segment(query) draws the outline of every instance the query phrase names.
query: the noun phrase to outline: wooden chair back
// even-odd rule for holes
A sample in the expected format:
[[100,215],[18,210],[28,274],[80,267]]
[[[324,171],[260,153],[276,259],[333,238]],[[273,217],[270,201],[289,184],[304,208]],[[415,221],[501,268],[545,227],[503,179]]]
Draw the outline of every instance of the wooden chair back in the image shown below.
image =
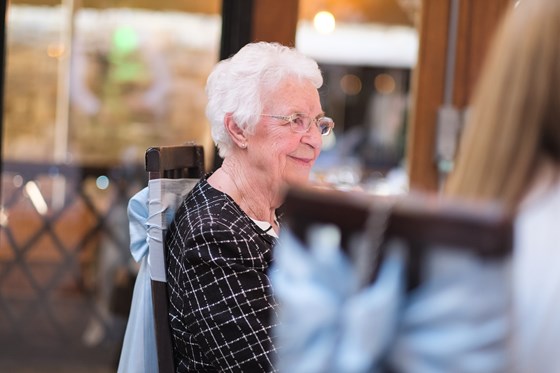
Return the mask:
[[[401,238],[409,244],[409,289],[418,285],[421,275],[420,260],[426,248],[435,245],[458,250],[469,250],[484,258],[498,258],[506,256],[511,252],[513,243],[513,218],[506,210],[495,204],[471,203],[425,194],[400,197],[385,197],[373,196],[358,192],[346,192],[314,188],[291,187],[287,192],[285,202],[282,208],[284,221],[296,236],[305,243],[307,230],[314,224],[332,224],[338,227],[341,233],[341,244],[344,251],[349,247],[352,237],[363,232],[367,227],[371,214],[387,214],[383,234],[383,241],[387,242],[390,238]],[[383,256],[382,250],[377,263],[373,263],[372,280],[376,277],[377,267]],[[386,211],[387,205],[392,207]]]
[[[147,149],[145,156],[145,164],[150,180],[166,178],[166,179],[199,178],[203,176],[205,171],[203,146],[191,144],[181,145],[153,147]],[[175,372],[172,344],[172,339],[170,327],[168,319],[168,295],[166,282],[158,281],[151,279],[153,309],[159,373],[170,373]],[[163,245],[164,252],[163,255],[166,256],[165,245]],[[165,237],[165,228],[161,237]]]

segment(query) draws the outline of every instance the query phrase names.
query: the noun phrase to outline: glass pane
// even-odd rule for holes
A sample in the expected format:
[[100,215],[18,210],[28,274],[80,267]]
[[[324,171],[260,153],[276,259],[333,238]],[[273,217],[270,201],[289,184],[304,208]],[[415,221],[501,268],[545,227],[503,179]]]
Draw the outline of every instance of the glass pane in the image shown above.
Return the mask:
[[212,164],[213,147],[204,113],[205,103],[204,85],[209,72],[218,59],[221,28],[221,1],[82,1],[12,1],[8,9],[5,100],[0,227],[0,371],[81,372],[115,372],[130,302],[130,275],[139,267],[130,257],[126,209],[129,198],[146,184],[144,153],[149,146],[167,145],[193,141],[206,147],[206,165]]
[[300,16],[296,37],[296,47],[319,62],[325,78],[324,85],[321,90],[322,103],[325,110],[335,121],[335,135],[325,142],[323,151],[314,169],[314,178],[343,189],[359,187],[375,193],[405,193],[408,187],[404,161],[407,119],[410,108],[410,80],[412,71],[416,63],[418,38],[411,1],[398,0],[375,1],[318,2],[310,0],[301,0],[300,5]]

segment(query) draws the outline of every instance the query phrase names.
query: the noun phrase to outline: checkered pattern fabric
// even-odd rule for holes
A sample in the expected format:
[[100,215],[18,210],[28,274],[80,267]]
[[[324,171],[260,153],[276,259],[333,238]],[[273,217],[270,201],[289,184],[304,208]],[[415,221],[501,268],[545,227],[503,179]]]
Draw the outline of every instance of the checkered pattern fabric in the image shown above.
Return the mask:
[[276,303],[272,296],[269,278],[266,273],[272,261],[272,248],[277,241],[258,227],[229,196],[211,187],[204,177],[194,188],[179,208],[166,238],[167,245],[168,287],[170,299],[170,323],[172,328],[175,363],[177,372],[274,372],[275,347],[270,333],[274,326]]

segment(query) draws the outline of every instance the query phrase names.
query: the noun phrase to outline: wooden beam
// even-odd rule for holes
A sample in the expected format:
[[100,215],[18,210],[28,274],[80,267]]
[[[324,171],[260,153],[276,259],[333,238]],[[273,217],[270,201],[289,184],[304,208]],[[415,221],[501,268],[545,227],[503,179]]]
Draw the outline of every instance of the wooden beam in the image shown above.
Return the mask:
[[437,190],[437,170],[434,161],[435,130],[437,111],[443,101],[448,28],[449,0],[424,0],[419,28],[419,49],[416,69],[413,73],[412,92],[413,101],[407,143],[407,160],[411,188],[432,191]]
[[298,12],[299,0],[254,0],[252,41],[263,41],[278,42],[285,45],[295,46],[295,40],[298,17]]
[[[81,8],[88,8],[104,9],[113,8],[131,8],[166,11],[177,11],[194,13],[213,14],[219,14],[221,10],[221,0],[215,0],[194,1],[176,0],[160,0],[156,1],[152,0],[82,0]],[[20,5],[47,6],[57,6],[61,5],[62,0],[11,0],[11,4]]]
[[[7,8],[9,4],[9,0],[7,1],[3,1],[0,5],[0,75],[0,113],[4,113],[4,88],[6,65],[6,42],[7,18]],[[0,182],[3,174],[3,148],[4,118],[4,114],[0,118]],[[2,192],[0,187],[0,198]]]

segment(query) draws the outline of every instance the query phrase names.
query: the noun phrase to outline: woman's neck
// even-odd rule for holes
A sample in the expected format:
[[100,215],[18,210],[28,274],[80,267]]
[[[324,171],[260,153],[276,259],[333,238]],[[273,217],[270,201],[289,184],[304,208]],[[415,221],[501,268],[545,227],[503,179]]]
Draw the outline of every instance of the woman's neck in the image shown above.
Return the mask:
[[271,185],[264,175],[256,175],[249,174],[247,168],[233,162],[226,157],[221,167],[212,174],[208,181],[213,187],[229,195],[241,208],[245,213],[255,220],[266,221],[276,228],[275,217],[275,210],[279,206],[278,199],[280,186]]

